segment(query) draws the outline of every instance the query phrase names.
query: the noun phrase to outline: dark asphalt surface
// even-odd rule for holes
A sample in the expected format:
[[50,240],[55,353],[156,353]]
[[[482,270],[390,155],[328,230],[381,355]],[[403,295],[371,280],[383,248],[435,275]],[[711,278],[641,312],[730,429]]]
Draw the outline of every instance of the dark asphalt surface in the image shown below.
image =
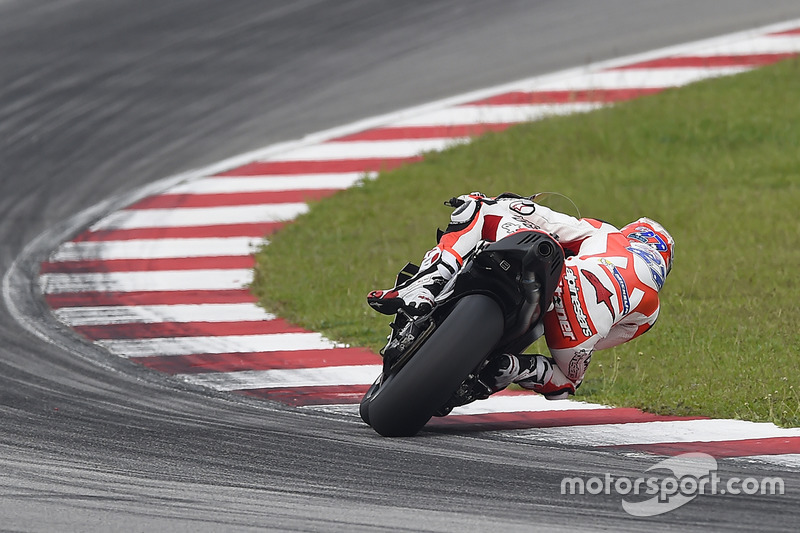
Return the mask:
[[[515,442],[491,434],[426,432],[414,439],[386,440],[352,420],[306,413],[270,404],[191,388],[108,355],[55,325],[31,283],[37,264],[60,241],[112,203],[85,213],[92,206],[161,178],[278,141],[470,90],[599,60],[799,17],[797,0],[713,0],[391,1],[119,0],[0,0],[0,268],[6,275],[5,298],[0,305],[0,531],[209,531],[260,529],[334,531],[478,531],[514,527],[532,530],[795,530],[800,522],[800,475],[724,461],[719,473],[726,476],[783,475],[788,493],[780,497],[704,496],[666,515],[636,520],[622,512],[619,496],[561,496],[560,479],[569,475],[641,476],[657,459]],[[12,316],[11,308],[24,317],[26,328]]]

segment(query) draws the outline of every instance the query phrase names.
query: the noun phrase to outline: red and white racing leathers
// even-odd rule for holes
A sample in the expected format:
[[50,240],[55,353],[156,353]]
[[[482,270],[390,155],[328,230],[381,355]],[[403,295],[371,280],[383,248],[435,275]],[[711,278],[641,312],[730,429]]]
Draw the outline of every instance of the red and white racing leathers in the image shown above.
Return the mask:
[[565,391],[571,393],[581,383],[594,350],[606,349],[633,339],[648,330],[655,322],[659,313],[659,291],[668,272],[662,257],[645,244],[627,238],[613,225],[594,219],[578,219],[552,210],[525,198],[507,197],[487,198],[474,193],[458,197],[466,202],[453,212],[450,224],[437,245],[426,257],[439,256],[462,263],[465,255],[473,249],[480,240],[495,241],[521,230],[536,229],[550,234],[564,247],[567,257],[565,267],[551,306],[544,318],[546,343],[556,364],[543,381],[530,388],[546,395]]

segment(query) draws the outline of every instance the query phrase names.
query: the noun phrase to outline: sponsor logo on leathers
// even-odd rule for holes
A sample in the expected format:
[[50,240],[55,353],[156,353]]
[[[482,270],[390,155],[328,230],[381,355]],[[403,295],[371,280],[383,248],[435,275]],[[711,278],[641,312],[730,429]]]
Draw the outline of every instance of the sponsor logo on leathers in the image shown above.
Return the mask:
[[580,349],[575,351],[575,355],[570,359],[568,370],[569,374],[566,376],[571,380],[576,381],[582,378],[586,371],[590,362],[592,354],[592,350]]
[[583,334],[587,337],[591,337],[594,333],[589,325],[587,316],[585,314],[582,307],[579,294],[580,290],[577,283],[577,277],[574,272],[573,269],[568,267],[565,271],[564,279],[566,282],[576,318]]
[[613,293],[607,289],[593,272],[583,269],[582,268],[581,273],[595,289],[596,297],[596,303],[605,305],[613,317],[616,315],[611,301],[613,296]]
[[564,302],[562,298],[563,292],[560,284],[554,292],[553,300],[554,310],[558,319],[561,332],[564,337],[576,341],[577,339],[571,325],[564,306]]
[[603,258],[600,261],[603,266],[610,271],[620,290],[619,294],[622,304],[622,315],[624,316],[628,314],[630,310],[630,301],[626,283],[623,277],[615,265],[607,259]]
[[531,200],[523,199],[512,201],[508,208],[524,216],[530,215],[534,213],[535,209],[535,205]]

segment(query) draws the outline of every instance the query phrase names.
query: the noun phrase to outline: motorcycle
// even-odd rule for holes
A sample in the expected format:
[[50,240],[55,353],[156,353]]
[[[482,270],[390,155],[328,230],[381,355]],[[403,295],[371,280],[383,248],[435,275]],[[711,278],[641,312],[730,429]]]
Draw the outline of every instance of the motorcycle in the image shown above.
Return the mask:
[[[418,433],[433,416],[446,416],[456,407],[489,397],[493,390],[480,378],[480,371],[495,358],[505,353],[519,353],[544,334],[543,317],[550,305],[564,267],[564,251],[555,239],[546,233],[534,229],[520,231],[495,242],[481,241],[465,259],[462,267],[436,298],[436,304],[430,313],[416,318],[399,309],[392,322],[387,344],[380,352],[383,359],[382,372],[360,401],[361,419],[382,436],[393,437],[412,436]],[[408,263],[398,275],[397,284],[404,282],[419,271],[416,265]]]

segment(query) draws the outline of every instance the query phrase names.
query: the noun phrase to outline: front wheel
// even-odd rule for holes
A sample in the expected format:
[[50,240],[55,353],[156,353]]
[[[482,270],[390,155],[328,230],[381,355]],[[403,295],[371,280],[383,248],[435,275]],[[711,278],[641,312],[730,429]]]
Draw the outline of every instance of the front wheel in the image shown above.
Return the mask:
[[445,404],[468,376],[487,356],[501,338],[504,330],[503,314],[499,305],[490,297],[479,293],[463,297],[448,316],[408,363],[396,373],[385,376],[382,382],[376,382],[361,402],[360,410],[362,418],[383,436],[413,436],[420,430],[440,407]]

